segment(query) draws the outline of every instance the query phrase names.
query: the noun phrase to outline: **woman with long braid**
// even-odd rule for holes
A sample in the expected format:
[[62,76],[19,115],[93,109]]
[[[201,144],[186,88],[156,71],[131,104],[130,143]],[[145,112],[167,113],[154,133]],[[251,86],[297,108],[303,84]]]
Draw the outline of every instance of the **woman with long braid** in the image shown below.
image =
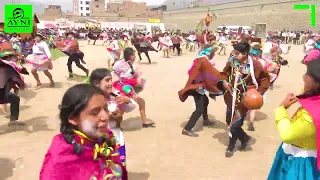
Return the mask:
[[60,107],[60,133],[54,137],[43,162],[40,174],[40,180],[60,180],[64,179],[73,180],[85,180],[94,179],[98,180],[107,179],[115,179],[128,180],[126,168],[122,165],[116,143],[115,137],[112,132],[108,127],[110,113],[108,110],[108,105],[105,99],[103,91],[97,87],[87,84],[78,84],[67,90],[63,97]]

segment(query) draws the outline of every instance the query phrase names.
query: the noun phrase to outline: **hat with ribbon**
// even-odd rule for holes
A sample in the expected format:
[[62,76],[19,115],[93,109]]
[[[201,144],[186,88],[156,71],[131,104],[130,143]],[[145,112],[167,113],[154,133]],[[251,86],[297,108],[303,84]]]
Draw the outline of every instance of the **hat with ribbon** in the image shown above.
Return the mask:
[[0,58],[12,55],[18,55],[14,49],[11,43],[9,42],[2,42],[4,43],[0,44]]

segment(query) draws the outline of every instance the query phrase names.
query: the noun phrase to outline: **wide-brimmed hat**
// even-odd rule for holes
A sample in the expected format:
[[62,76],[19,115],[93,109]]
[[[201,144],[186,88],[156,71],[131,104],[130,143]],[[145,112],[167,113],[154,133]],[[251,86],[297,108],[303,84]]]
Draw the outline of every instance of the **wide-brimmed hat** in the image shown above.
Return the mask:
[[0,32],[0,37],[6,37],[6,35],[2,32]]
[[2,42],[4,43],[0,44],[0,58],[12,55],[18,55],[16,51],[14,49],[11,43],[9,42]]
[[252,42],[250,45],[252,49],[257,50],[261,49],[262,47],[260,43],[258,42]]

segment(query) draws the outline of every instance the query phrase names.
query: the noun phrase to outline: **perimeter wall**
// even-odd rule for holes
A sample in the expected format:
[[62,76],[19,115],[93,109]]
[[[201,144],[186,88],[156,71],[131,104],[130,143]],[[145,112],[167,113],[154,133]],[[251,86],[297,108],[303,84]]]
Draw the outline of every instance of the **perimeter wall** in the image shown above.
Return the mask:
[[[213,21],[210,27],[211,30],[215,30],[219,25],[237,25],[250,26],[254,27],[255,23],[267,23],[267,30],[287,29],[300,30],[309,30],[320,31],[320,0],[244,0],[240,2],[222,4],[218,5],[195,8],[167,11],[163,12],[163,21],[166,29],[179,29],[183,31],[195,30],[197,25],[201,19],[204,19],[209,11],[213,12],[217,17],[217,19]],[[311,27],[310,22],[310,11],[299,10],[299,11],[293,9],[294,4],[315,4],[317,7],[317,27]]]

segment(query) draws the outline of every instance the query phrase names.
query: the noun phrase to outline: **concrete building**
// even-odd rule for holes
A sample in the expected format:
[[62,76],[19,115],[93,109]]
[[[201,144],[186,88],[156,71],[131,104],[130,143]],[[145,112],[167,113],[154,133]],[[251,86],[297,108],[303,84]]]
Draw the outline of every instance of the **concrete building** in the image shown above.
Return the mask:
[[145,2],[134,2],[131,0],[73,0],[73,7],[74,15],[85,16],[107,16],[112,15],[112,17],[115,13],[123,17],[127,16],[131,17],[140,16],[147,16],[147,7]]
[[186,32],[191,30],[195,30],[200,21],[204,19],[209,10],[215,14],[217,18],[212,23],[209,28],[212,30],[216,30],[219,25],[234,25],[255,27],[255,24],[259,23],[263,23],[267,24],[267,30],[274,31],[278,29],[309,30],[319,31],[320,23],[320,13],[316,14],[318,27],[311,27],[310,22],[310,11],[296,10],[293,9],[294,4],[315,4],[317,8],[317,12],[320,12],[320,0],[246,0],[241,0],[243,1],[219,4],[215,5],[203,6],[196,8],[183,9],[167,11],[163,11],[163,21],[167,29],[179,29]]
[[134,2],[130,0],[121,1],[121,2],[118,0],[114,0],[112,1],[107,3],[107,12],[120,14],[119,15],[119,16],[126,17],[145,16],[147,16],[147,7],[145,2]]
[[97,1],[95,0],[73,0],[73,7],[74,15],[85,16],[90,16],[90,5],[91,1]]
[[225,4],[242,1],[246,1],[244,0],[167,0],[162,4],[167,6],[167,10],[169,11],[174,10],[191,8],[195,8],[203,6],[214,5],[221,4]]

